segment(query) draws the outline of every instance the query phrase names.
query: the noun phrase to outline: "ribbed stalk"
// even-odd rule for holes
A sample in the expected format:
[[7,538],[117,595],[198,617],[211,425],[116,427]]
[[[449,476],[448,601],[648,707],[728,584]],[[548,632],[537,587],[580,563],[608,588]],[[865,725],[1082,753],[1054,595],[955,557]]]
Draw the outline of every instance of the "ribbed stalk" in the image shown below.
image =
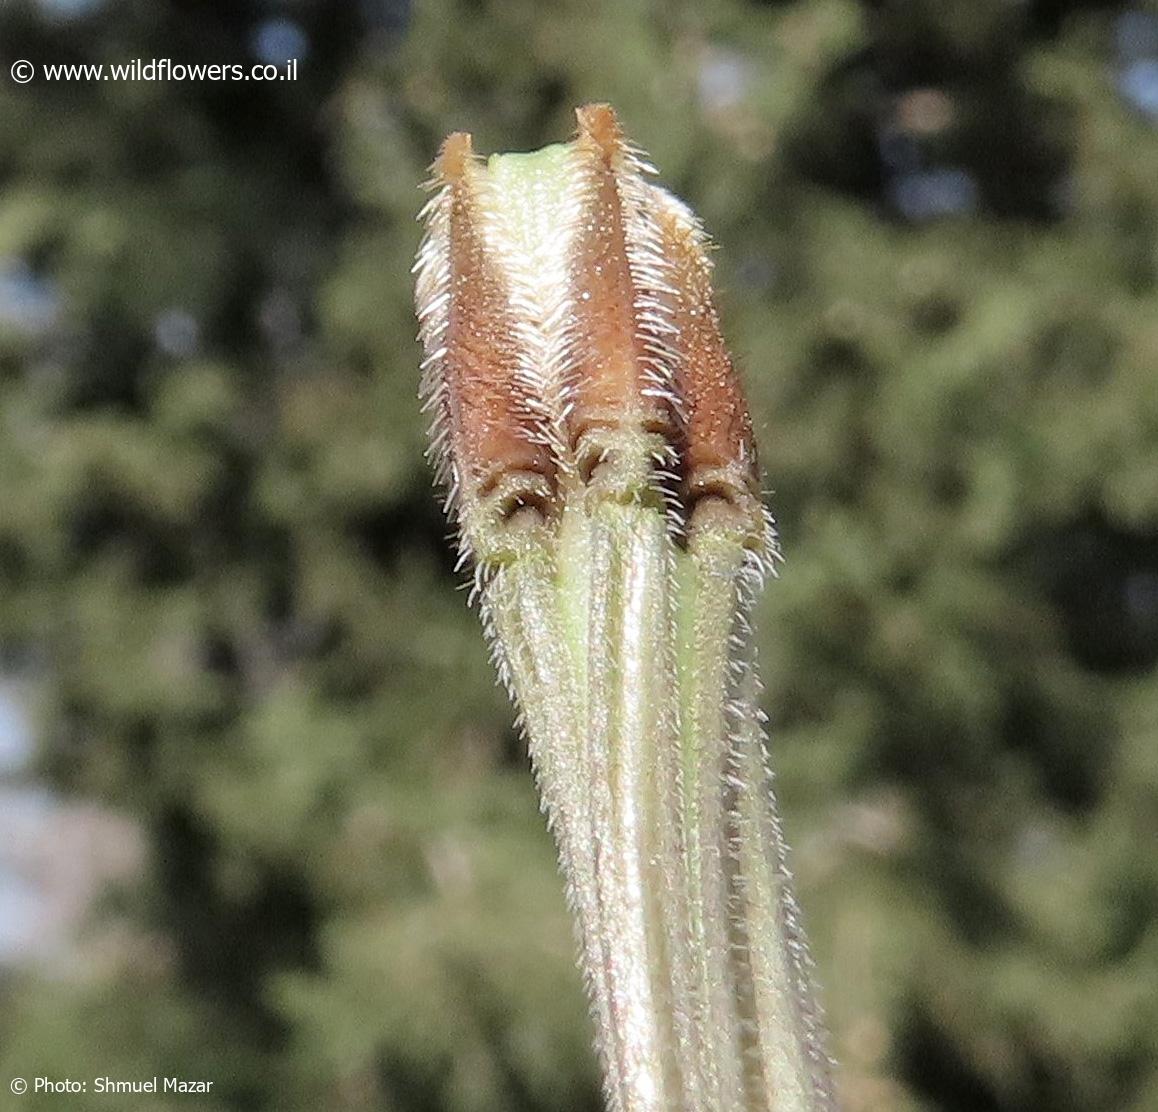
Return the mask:
[[483,594],[510,683],[518,695],[542,797],[557,844],[580,940],[611,1109],[620,1112],[812,1112],[834,1106],[809,980],[807,952],[799,924],[767,764],[744,608],[745,552],[727,533],[703,532],[675,556],[661,515],[646,507],[609,503],[569,516],[560,532],[557,559],[534,547],[492,575]]
[[755,1108],[779,1112],[811,1112],[835,1107],[830,1072],[811,981],[810,959],[793,891],[757,702],[758,685],[755,669],[743,660],[734,701],[730,762],[734,786],[733,835],[737,858],[735,912],[747,947],[740,974],[748,980],[741,996],[752,998],[755,1029],[749,1061],[754,1083]]
[[694,998],[707,1036],[701,1046],[701,1072],[711,1096],[706,1107],[742,1109],[746,1112],[809,1112],[832,1107],[827,1057],[823,1049],[809,976],[807,948],[799,926],[767,764],[746,610],[745,583],[750,576],[744,547],[725,530],[706,529],[695,534],[680,569],[678,660],[681,707],[681,748],[685,781],[684,804],[685,869],[693,912],[691,922],[699,986]]
[[728,642],[735,615],[735,562],[724,555],[708,560],[683,554],[679,563],[678,689],[680,702],[680,749],[682,778],[683,881],[687,898],[691,996],[690,1005],[697,1020],[698,1108],[745,1108],[740,1017],[734,990],[728,901],[725,788],[728,732],[725,710],[729,676]]
[[642,507],[604,502],[562,539],[581,548],[576,558],[564,558],[560,590],[573,617],[574,652],[585,660],[583,730],[578,741],[588,802],[585,818],[594,871],[595,899],[587,901],[582,929],[585,954],[597,963],[588,980],[602,996],[596,1009],[606,1025],[601,1044],[606,1059],[610,1107],[627,1112],[683,1109],[676,1013],[671,975],[664,871],[671,858],[671,821],[676,787],[672,775],[662,772],[674,748],[675,730],[671,686],[672,641],[670,556],[663,515]]

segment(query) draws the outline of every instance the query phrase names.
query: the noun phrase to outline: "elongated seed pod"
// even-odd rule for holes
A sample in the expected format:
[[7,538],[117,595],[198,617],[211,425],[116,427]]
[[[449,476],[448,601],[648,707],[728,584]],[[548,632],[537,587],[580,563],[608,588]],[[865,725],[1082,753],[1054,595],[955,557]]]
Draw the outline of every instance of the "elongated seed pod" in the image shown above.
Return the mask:
[[545,517],[553,504],[556,460],[551,448],[550,419],[538,391],[525,373],[524,339],[500,253],[486,231],[483,176],[467,134],[457,133],[447,138],[434,168],[436,195],[426,209],[428,234],[418,257],[417,299],[420,335],[427,351],[422,390],[432,417],[432,446],[439,474],[448,487],[450,507],[460,516],[464,542],[477,553],[490,557],[502,534],[494,528],[520,507],[532,508]]
[[672,331],[660,293],[668,288],[668,265],[662,253],[644,175],[650,168],[627,146],[613,112],[605,104],[579,109],[576,152],[579,163],[581,208],[572,253],[571,279],[573,316],[567,382],[568,424],[581,475],[589,476],[600,463],[610,461],[620,472],[618,485],[641,482],[648,452],[663,459],[676,433],[676,405],[671,354],[664,341]]
[[450,135],[436,160],[417,270],[416,302],[425,354],[422,393],[432,414],[432,457],[460,529],[463,558],[475,561],[477,597],[499,672],[517,703],[574,916],[610,1112],[824,1112],[835,1107],[823,1037],[767,765],[750,620],[753,603],[776,554],[774,527],[762,500],[751,415],[719,325],[706,235],[689,208],[649,180],[653,168],[626,140],[610,106],[578,109],[575,140],[531,154],[475,159],[468,135]]
[[[692,519],[699,508],[722,520],[721,509],[744,537],[748,546],[768,558],[775,552],[771,520],[760,498],[760,476],[750,411],[732,359],[722,335],[711,282],[712,267],[706,237],[697,219],[683,203],[658,187],[652,187],[662,250],[669,269],[670,285],[660,296],[673,329],[675,388],[681,403],[682,424],[680,450],[681,498]],[[717,504],[700,507],[703,499]]]

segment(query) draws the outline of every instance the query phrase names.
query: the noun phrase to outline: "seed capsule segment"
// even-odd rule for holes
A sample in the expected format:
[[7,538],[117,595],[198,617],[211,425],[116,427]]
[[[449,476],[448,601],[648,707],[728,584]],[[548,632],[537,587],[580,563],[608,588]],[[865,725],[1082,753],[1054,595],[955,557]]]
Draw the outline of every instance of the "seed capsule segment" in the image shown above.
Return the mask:
[[494,243],[488,239],[485,217],[485,170],[474,158],[469,134],[457,133],[448,137],[433,168],[438,192],[426,210],[429,231],[419,254],[417,296],[422,339],[426,349],[423,389],[427,405],[433,410],[432,449],[462,526],[464,542],[484,557],[492,546],[491,529],[522,507],[532,507],[546,517],[553,499],[555,467],[542,403],[525,377],[519,330],[508,286]]
[[698,221],[685,205],[658,187],[652,187],[664,254],[672,270],[672,281],[664,296],[674,331],[675,388],[681,402],[683,418],[680,443],[681,499],[694,529],[695,518],[729,519],[744,532],[747,546],[761,549],[769,544],[769,522],[761,501],[755,440],[749,408],[737,373],[722,334],[712,288],[712,265],[707,249],[707,238]]
[[671,331],[657,293],[667,289],[667,265],[660,252],[656,229],[648,207],[649,191],[642,175],[649,169],[626,144],[612,108],[596,104],[577,110],[579,132],[575,144],[579,197],[570,268],[570,346],[565,385],[570,439],[580,477],[587,480],[601,463],[611,462],[611,486],[639,495],[639,486],[648,484],[654,463],[667,457],[676,432],[676,406],[669,350],[665,342]]

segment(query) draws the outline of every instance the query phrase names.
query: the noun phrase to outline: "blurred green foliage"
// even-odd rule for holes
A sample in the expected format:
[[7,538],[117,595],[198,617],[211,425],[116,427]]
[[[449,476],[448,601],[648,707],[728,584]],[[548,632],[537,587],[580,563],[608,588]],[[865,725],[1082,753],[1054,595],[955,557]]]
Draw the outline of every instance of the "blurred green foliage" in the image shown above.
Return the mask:
[[[458,581],[424,463],[409,275],[424,168],[449,129],[472,130],[478,150],[529,149],[567,136],[575,103],[606,98],[717,237],[726,326],[745,368],[788,562],[760,608],[764,676],[780,790],[849,1110],[1136,1110],[1158,1108],[1158,85],[1155,7],[1057,0],[811,0],[759,2],[284,0],[61,0],[0,7],[0,639],[7,668],[29,672],[44,692],[38,772],[61,792],[96,799],[139,820],[152,849],[146,878],[104,909],[124,926],[81,973],[10,969],[0,981],[0,1077],[211,1077],[215,1094],[198,1109],[595,1110],[600,1103],[569,923],[523,752]],[[10,83],[10,62],[250,61],[271,18],[306,37],[296,83]],[[112,1107],[92,1094],[68,1099],[70,1110]]]

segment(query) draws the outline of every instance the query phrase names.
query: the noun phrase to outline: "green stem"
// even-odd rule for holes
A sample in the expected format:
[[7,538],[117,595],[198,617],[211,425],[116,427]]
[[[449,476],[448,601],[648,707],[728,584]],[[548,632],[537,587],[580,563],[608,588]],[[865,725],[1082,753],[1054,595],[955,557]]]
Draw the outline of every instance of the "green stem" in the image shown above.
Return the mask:
[[685,772],[686,871],[693,897],[701,893],[692,926],[700,943],[701,1005],[711,1040],[703,1049],[712,1058],[703,1069],[715,1087],[714,1107],[759,1112],[812,1112],[833,1107],[828,1068],[810,982],[807,949],[797,915],[767,763],[745,595],[747,553],[727,529],[708,528],[694,534],[681,575],[679,661],[682,698],[681,743]]
[[588,512],[568,511],[558,533],[557,558],[536,545],[492,574],[485,591],[486,608],[521,708],[545,810],[556,839],[576,922],[612,1112],[814,1112],[834,1106],[767,763],[743,599],[745,551],[726,531],[704,530],[685,553],[674,554],[662,515],[647,507],[604,501]]
[[691,1006],[696,1017],[698,1081],[697,1108],[745,1108],[739,1014],[734,993],[726,868],[724,775],[726,770],[727,732],[725,709],[729,662],[727,644],[735,611],[734,569],[730,559],[711,561],[694,556],[680,557],[678,662],[684,846],[683,873],[689,915]]
[[671,824],[664,813],[673,807],[675,782],[661,771],[673,750],[675,727],[671,695],[672,630],[668,541],[663,517],[650,509],[607,501],[597,504],[585,521],[586,564],[574,567],[579,580],[561,583],[564,596],[573,590],[586,601],[586,621],[578,623],[580,652],[586,658],[586,787],[591,803],[590,839],[595,851],[598,920],[586,925],[584,932],[602,939],[602,967],[592,982],[603,987],[608,997],[599,1010],[611,1019],[603,1041],[610,1065],[612,1107],[628,1112],[682,1109],[675,999],[669,967],[664,867],[672,859]]
[[809,956],[792,887],[757,702],[758,685],[754,667],[744,661],[734,697],[731,763],[736,788],[734,800],[734,843],[737,851],[736,908],[746,946],[746,970],[754,1015],[754,1053],[750,1060],[759,1064],[758,1108],[788,1112],[807,1112],[835,1107],[830,1072],[811,981]]

